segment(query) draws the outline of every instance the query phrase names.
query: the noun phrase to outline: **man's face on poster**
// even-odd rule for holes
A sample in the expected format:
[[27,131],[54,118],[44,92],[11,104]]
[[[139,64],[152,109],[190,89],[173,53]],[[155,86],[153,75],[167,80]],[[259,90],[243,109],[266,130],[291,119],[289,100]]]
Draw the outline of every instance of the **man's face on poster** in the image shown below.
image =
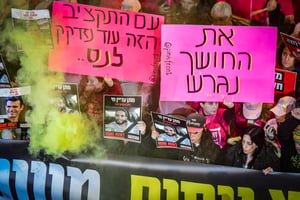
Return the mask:
[[173,127],[167,126],[165,126],[164,129],[165,133],[170,136],[172,136],[176,135],[176,133]]
[[58,98],[56,104],[56,106],[60,113],[61,112],[65,112],[66,110],[66,106],[62,98]]
[[121,125],[125,123],[127,121],[127,117],[125,112],[123,111],[117,111],[115,114],[115,119],[117,124]]
[[21,105],[21,104],[20,100],[16,100],[18,101],[7,101],[6,105],[5,108],[6,106],[6,111],[8,118],[11,122],[17,122],[19,118],[20,114],[22,111],[24,107],[24,105]]

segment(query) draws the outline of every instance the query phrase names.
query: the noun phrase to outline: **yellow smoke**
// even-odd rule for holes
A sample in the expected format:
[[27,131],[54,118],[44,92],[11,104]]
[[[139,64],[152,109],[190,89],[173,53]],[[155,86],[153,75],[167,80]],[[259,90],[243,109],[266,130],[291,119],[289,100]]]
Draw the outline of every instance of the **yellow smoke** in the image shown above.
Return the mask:
[[10,43],[22,48],[22,52],[19,55],[22,67],[18,71],[16,81],[20,87],[25,86],[31,86],[31,93],[25,101],[31,109],[26,113],[27,119],[31,127],[29,132],[30,136],[30,145],[29,150],[33,153],[39,153],[42,149],[47,154],[58,156],[64,152],[77,153],[83,152],[90,148],[97,148],[99,147],[98,143],[101,132],[99,127],[92,121],[88,119],[85,115],[72,113],[61,113],[56,110],[55,106],[50,103],[51,99],[53,99],[59,95],[54,92],[54,86],[64,82],[64,78],[63,73],[48,71],[48,59],[49,49],[43,46],[40,38],[34,34],[14,29],[14,32],[0,34],[6,37],[5,39],[1,38],[1,41],[8,39]]

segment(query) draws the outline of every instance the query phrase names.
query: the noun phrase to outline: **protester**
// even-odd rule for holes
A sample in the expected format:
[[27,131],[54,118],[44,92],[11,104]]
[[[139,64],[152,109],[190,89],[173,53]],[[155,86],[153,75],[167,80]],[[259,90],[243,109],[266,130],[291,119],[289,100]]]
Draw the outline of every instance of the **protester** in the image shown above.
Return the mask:
[[102,125],[103,119],[102,115],[103,111],[103,97],[105,94],[122,95],[122,90],[118,82],[106,76],[104,78],[100,77],[90,76],[82,76],[81,80],[80,81],[78,89],[79,91],[79,98],[81,106],[82,112],[87,113],[90,118],[93,119],[101,125]]
[[299,173],[300,171],[300,123],[295,129],[291,135],[289,140],[282,146],[281,168],[281,171],[288,172],[295,172]]
[[179,0],[169,0],[171,1],[165,0],[140,0],[140,2],[142,6],[142,12],[147,13],[163,15],[167,15],[170,11],[171,8],[175,7]]
[[193,113],[187,116],[187,126],[188,130],[193,146],[194,151],[185,151],[181,153],[185,154],[182,156],[184,161],[200,163],[213,164],[217,164],[221,161],[219,161],[220,157],[220,147],[216,144],[214,142],[212,137],[212,133],[207,129],[205,128],[205,124],[206,120],[204,116],[197,113]]
[[229,144],[230,143],[235,143],[235,142],[240,140],[241,136],[245,129],[250,126],[255,125],[262,127],[265,127],[265,124],[270,120],[274,118],[275,118],[274,114],[269,111],[269,104],[257,103],[249,102],[245,102],[243,103],[235,103],[235,116],[233,125],[231,131],[230,136],[232,137],[228,139]]
[[283,170],[287,170],[288,168],[286,165],[290,162],[289,160],[289,156],[291,153],[291,147],[293,143],[294,145],[293,137],[293,133],[297,126],[300,125],[300,99],[299,97],[296,101],[295,106],[292,110],[291,113],[291,117],[287,119],[282,123],[278,126],[278,136],[279,142],[281,146],[282,156],[281,163],[281,167]]
[[206,124],[205,127],[212,132],[214,142],[220,146],[222,148],[226,143],[227,139],[229,136],[229,127],[231,123],[234,118],[234,103],[230,102],[226,102],[224,99],[223,104],[228,108],[223,108],[219,107],[219,103],[217,102],[201,102],[200,105],[199,113],[205,116],[206,120]]
[[286,43],[282,42],[281,43],[279,46],[277,53],[277,59],[276,68],[285,70],[289,71],[296,72],[296,67],[300,67],[300,61],[296,60],[294,56],[293,56],[291,52],[285,44]]
[[176,7],[170,11],[170,12],[166,17],[166,24],[210,24],[208,20],[206,19],[201,19],[201,15],[199,14],[197,10],[197,6],[199,2],[199,0],[180,0],[180,2],[177,7]]
[[229,4],[226,2],[219,2],[215,3],[211,10],[211,12],[210,14],[212,18],[212,24],[215,25],[233,25],[232,20],[232,10],[230,4]]
[[243,134],[241,141],[234,145],[228,148],[224,148],[223,155],[224,153],[224,164],[226,165],[243,168],[251,169],[262,170],[265,175],[273,171],[278,171],[280,168],[280,161],[278,155],[277,149],[276,149],[270,144],[265,141],[265,134],[263,128],[254,125],[247,128]]
[[121,8],[121,10],[129,11],[138,12],[141,10],[141,5],[139,1],[140,0],[123,0]]
[[290,96],[285,96],[281,98],[280,98],[276,105],[271,109],[269,110],[275,114],[276,118],[278,124],[283,123],[286,119],[290,117],[290,113],[293,109],[295,106],[296,100],[294,97]]
[[251,1],[239,0],[217,0],[218,2],[221,1],[225,1],[227,2],[231,5],[233,14],[234,15],[240,18],[247,19],[245,20],[250,20],[251,24],[256,25],[267,25],[269,24],[268,19],[268,12],[272,11],[277,8],[277,4],[276,0],[255,0]]

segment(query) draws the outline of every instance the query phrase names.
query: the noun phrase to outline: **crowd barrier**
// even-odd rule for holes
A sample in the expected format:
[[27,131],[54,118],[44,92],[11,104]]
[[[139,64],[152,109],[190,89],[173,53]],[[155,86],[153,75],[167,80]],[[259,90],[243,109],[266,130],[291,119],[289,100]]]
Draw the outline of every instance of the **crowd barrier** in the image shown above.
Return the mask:
[[296,173],[273,172],[266,176],[261,171],[215,165],[211,165],[191,163],[180,161],[158,159],[143,157],[110,156],[103,158],[98,158],[86,156],[79,158],[69,158],[63,156],[55,159],[45,155],[33,156],[28,153],[28,142],[24,141],[6,141],[2,140],[0,143],[0,199],[36,199],[40,200],[47,199],[53,199],[57,200],[68,199],[135,200],[160,200],[172,200],[223,199],[276,199],[285,200],[300,199],[300,188],[299,181],[300,175]]

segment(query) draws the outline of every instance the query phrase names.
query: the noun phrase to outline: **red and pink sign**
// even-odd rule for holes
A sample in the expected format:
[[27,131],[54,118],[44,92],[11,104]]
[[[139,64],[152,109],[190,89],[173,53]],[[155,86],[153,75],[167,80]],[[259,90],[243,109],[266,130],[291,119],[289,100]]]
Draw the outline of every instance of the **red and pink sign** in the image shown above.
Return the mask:
[[161,92],[160,97],[162,101],[222,101],[226,97],[226,101],[243,102],[273,102],[274,98],[275,65],[276,55],[277,28],[273,27],[231,26],[210,26],[188,25],[162,25],[162,47],[161,70]]
[[50,51],[49,62],[49,69],[51,70],[79,74],[98,76],[103,76],[107,75],[113,78],[134,81],[151,83],[155,82],[160,57],[161,37],[161,26],[164,20],[162,16],[117,10],[78,4],[54,1],[53,5],[52,24],[52,28],[54,44],[54,50]]
[[300,39],[297,38],[286,34],[281,32],[280,33],[281,37],[285,44],[291,52],[291,53],[295,58],[300,59]]

